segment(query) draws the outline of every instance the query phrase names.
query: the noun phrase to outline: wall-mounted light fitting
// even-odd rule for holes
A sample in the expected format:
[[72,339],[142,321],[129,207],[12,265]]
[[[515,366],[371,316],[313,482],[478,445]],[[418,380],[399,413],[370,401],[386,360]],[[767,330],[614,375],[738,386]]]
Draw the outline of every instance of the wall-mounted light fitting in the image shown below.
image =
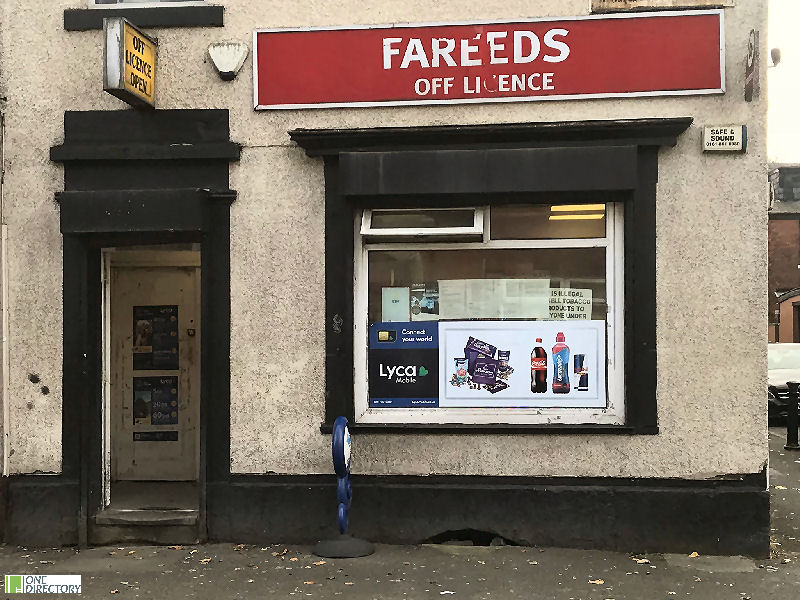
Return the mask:
[[231,81],[237,76],[249,54],[249,48],[247,44],[239,41],[224,41],[211,44],[208,49],[208,54],[218,73],[221,79],[225,81]]

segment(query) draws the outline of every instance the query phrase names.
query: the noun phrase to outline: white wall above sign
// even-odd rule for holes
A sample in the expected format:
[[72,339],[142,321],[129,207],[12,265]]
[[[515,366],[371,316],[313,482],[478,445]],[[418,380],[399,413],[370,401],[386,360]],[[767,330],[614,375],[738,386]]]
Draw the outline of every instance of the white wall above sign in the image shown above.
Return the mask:
[[703,152],[745,152],[747,143],[746,125],[712,125],[704,127],[703,144]]
[[603,12],[629,10],[636,10],[656,8],[671,8],[724,7],[733,7],[735,4],[735,0],[591,0],[592,12]]

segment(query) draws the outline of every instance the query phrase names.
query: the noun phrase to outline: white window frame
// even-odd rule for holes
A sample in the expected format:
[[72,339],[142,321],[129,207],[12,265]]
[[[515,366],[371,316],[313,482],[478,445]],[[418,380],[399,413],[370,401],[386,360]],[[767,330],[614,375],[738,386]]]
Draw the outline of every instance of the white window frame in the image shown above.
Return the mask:
[[162,0],[139,0],[130,2],[124,1],[119,1],[112,3],[100,3],[96,0],[88,0],[89,9],[110,9],[133,8],[147,8],[166,7],[171,6],[175,7],[180,6],[200,6],[207,5],[206,0],[176,0],[172,1]]
[[473,210],[473,225],[469,227],[442,227],[420,228],[373,228],[371,224],[372,214],[388,211],[394,211],[400,209],[363,209],[360,230],[362,235],[368,241],[391,240],[400,240],[404,238],[434,238],[442,239],[457,238],[461,240],[474,239],[480,240],[484,238],[485,219],[484,217],[485,211],[483,207],[460,207],[456,208],[430,208],[418,209],[426,212],[452,210]]
[[[373,242],[362,238],[359,225],[363,215],[357,213],[355,230],[354,301],[354,413],[356,423],[373,424],[460,424],[623,425],[625,420],[624,356],[624,274],[623,203],[606,203],[606,238],[519,240],[489,240],[489,210],[484,211],[484,241],[435,243],[427,242]],[[403,250],[514,249],[562,248],[587,248],[606,247],[607,335],[607,403],[605,408],[372,408],[368,405],[368,252],[373,251]]]

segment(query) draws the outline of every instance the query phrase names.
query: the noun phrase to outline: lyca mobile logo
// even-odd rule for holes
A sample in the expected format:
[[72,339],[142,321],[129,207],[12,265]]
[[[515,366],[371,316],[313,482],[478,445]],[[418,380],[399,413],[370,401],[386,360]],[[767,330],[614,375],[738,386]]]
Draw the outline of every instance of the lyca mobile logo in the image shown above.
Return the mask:
[[426,376],[429,372],[425,366],[421,366],[409,365],[405,366],[401,365],[384,365],[382,362],[379,366],[379,376],[394,380],[395,383],[415,383],[418,376]]

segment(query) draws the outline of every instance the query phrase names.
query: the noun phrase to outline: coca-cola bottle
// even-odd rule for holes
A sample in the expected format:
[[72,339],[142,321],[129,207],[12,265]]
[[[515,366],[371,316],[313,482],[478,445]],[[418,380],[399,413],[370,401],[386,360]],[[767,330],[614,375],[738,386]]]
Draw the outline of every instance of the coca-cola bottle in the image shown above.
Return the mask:
[[541,346],[542,338],[536,338],[537,346],[531,351],[531,391],[534,393],[545,393],[547,390],[547,354],[544,348]]

